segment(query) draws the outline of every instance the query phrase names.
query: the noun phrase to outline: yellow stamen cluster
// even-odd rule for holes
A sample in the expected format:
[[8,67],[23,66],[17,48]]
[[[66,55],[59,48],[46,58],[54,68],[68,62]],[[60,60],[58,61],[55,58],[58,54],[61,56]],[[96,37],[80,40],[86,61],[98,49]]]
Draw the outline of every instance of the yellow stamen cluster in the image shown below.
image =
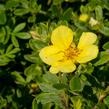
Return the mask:
[[73,59],[79,55],[80,54],[80,50],[76,49],[78,48],[69,47],[64,53],[64,54],[67,59]]

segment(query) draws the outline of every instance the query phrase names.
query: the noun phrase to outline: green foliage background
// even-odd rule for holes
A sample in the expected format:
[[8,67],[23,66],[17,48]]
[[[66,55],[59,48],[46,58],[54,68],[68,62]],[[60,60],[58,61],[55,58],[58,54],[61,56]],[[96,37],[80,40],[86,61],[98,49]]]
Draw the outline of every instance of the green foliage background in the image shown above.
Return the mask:
[[[0,3],[0,109],[108,109],[109,107],[109,0],[1,0]],[[69,26],[75,33],[74,39],[77,44],[79,39],[82,32],[88,31],[96,33],[98,37],[97,43],[99,47],[99,53],[98,57],[94,60],[90,62],[85,64],[77,65],[77,69],[75,72],[68,74],[62,74],[60,73],[56,75],[50,74],[48,70],[50,67],[44,64],[39,57],[39,53],[40,49],[50,44],[50,38],[52,30],[61,24]],[[82,23],[79,19],[80,14],[88,14],[90,18],[92,17],[99,22],[97,25],[91,26],[88,21]]]

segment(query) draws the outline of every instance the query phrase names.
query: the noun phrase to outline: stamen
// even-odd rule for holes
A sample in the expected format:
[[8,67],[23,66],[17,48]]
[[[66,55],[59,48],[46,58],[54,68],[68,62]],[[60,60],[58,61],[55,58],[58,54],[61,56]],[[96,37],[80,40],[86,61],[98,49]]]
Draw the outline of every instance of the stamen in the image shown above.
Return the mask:
[[80,53],[80,52],[77,48],[69,47],[64,53],[66,58],[69,59],[73,59],[77,57]]

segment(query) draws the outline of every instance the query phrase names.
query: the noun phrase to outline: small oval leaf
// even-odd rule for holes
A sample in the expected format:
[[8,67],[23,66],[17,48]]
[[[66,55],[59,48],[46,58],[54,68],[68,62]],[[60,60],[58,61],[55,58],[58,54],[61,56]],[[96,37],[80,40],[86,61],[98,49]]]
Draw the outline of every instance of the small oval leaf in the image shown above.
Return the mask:
[[81,91],[82,87],[82,85],[80,79],[77,77],[75,76],[71,79],[70,84],[70,89],[73,91]]
[[28,39],[32,36],[28,33],[26,32],[20,32],[15,34],[18,38],[23,39]]
[[20,31],[25,28],[26,24],[27,23],[22,23],[18,25],[14,28],[13,32],[16,33]]

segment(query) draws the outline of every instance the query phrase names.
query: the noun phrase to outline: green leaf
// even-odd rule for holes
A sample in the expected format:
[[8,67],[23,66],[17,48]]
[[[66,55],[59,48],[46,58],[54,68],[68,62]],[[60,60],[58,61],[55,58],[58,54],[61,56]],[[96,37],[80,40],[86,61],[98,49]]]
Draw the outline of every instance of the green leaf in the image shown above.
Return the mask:
[[0,24],[3,25],[5,24],[7,20],[6,15],[4,11],[0,11]]
[[96,6],[95,10],[96,16],[96,20],[101,21],[103,21],[103,11],[101,6]]
[[15,27],[13,31],[15,33],[16,33],[24,29],[26,25],[26,23],[21,23]]
[[4,66],[8,64],[11,60],[7,57],[1,55],[0,58],[0,66]]
[[25,32],[20,32],[15,34],[18,38],[23,39],[27,39],[31,38],[31,35],[29,33]]
[[51,86],[53,85],[46,84],[40,83],[42,84],[39,84],[40,89],[44,92],[53,93],[57,93],[59,91],[55,88]]
[[61,101],[60,97],[58,95],[51,93],[43,93],[39,94],[36,98],[38,104],[39,103],[41,102],[42,104],[46,104],[51,102],[55,103],[61,107],[63,109],[64,108]]
[[106,104],[109,109],[109,96],[107,96],[107,98],[106,96],[104,100],[103,100],[105,104],[105,106]]
[[18,16],[22,16],[30,12],[29,11],[28,9],[22,9],[24,8],[20,9],[16,9],[14,12],[14,14]]
[[[26,77],[26,82],[29,83],[32,79],[33,81],[36,77],[40,77],[42,73],[42,72],[41,68],[37,65],[35,64],[33,64],[31,65],[25,69],[24,73]],[[37,81],[37,80],[36,79],[36,81]]]
[[6,36],[4,42],[4,44],[7,44],[10,38],[11,30],[9,26],[7,26],[5,27],[6,31]]
[[85,64],[81,64],[79,65],[77,70],[79,74],[81,74],[85,73],[89,74],[93,73],[93,69],[94,70],[93,64],[89,63]]
[[109,48],[109,41],[107,42],[103,45],[103,49],[106,50],[108,50]]
[[15,58],[15,53],[19,52],[21,50],[18,48],[14,48],[13,50],[13,45],[11,43],[8,48],[6,50],[5,56],[9,58]]
[[71,91],[81,91],[82,89],[82,85],[80,80],[79,77],[74,76],[70,81],[70,87]]
[[81,99],[77,99],[76,101],[73,101],[74,107],[74,109],[81,109],[82,105]]
[[13,35],[11,38],[11,40],[13,44],[15,47],[19,47],[19,44],[17,38]]
[[89,9],[89,7],[87,5],[83,6],[85,5],[81,5],[80,10],[82,14],[84,14],[88,13]]
[[0,109],[4,108],[4,106],[5,108],[7,104],[7,100],[1,97],[3,96],[0,96],[0,97]]
[[0,5],[0,11],[5,11],[5,5],[1,4]]
[[0,30],[0,42],[2,43],[6,42],[5,41],[6,32],[4,27],[3,26]]
[[106,54],[102,56],[101,57],[94,65],[97,66],[102,65],[108,62],[109,60],[109,54]]
[[[26,54],[28,55],[24,55],[24,58],[28,61],[32,63],[35,63],[40,65],[42,62],[38,55],[34,54]],[[38,54],[38,53],[37,52],[37,54]]]
[[13,48],[13,45],[11,43],[6,50],[6,53],[10,52]]
[[97,102],[96,108],[99,109],[107,109],[107,107],[104,103],[100,102],[98,104]]
[[4,55],[4,52],[1,56],[0,54],[0,66],[3,66],[7,64],[14,58],[15,58],[15,53],[16,53],[21,50],[18,48],[14,48],[14,50],[12,45],[11,43],[7,49],[6,48],[6,53]]
[[19,48],[15,48],[13,49],[9,52],[7,53],[10,54],[14,54],[20,51],[20,49]]
[[43,48],[43,47],[47,46],[47,44],[40,40],[35,40],[33,39],[29,41],[29,43],[30,47],[34,50]]
[[11,59],[15,58],[15,55],[13,54],[7,54],[7,57]]
[[62,4],[61,3],[65,0],[53,0],[53,4],[56,5]]
[[17,84],[26,85],[26,83],[25,79],[21,76],[20,72],[15,71],[10,74],[14,77]]
[[37,99],[33,99],[32,105],[32,109],[39,109],[38,104],[36,100]]
[[17,0],[10,0],[8,1],[7,1],[5,6],[6,6],[7,9],[12,9],[18,6],[19,4]]
[[66,85],[67,83],[66,84],[62,83],[56,83],[52,85],[54,86],[52,87],[54,87],[58,90],[65,90],[69,87]]
[[80,29],[86,31],[89,29],[87,27],[84,23],[76,21],[74,22],[75,26],[76,26]]
[[30,0],[31,6],[31,8],[36,8],[37,4],[36,0]]
[[34,64],[31,64],[30,66],[25,69],[24,74],[27,76],[34,75],[32,76],[41,75],[41,69],[38,65]]
[[72,8],[68,8],[63,14],[61,18],[63,20],[67,20],[68,22],[71,18],[72,20]]
[[109,28],[104,26],[102,26],[99,30],[103,35],[104,33],[104,35],[109,37]]
[[42,108],[43,106],[43,109],[51,109],[52,107],[52,103],[46,103],[48,104],[43,104]]
[[18,98],[22,97],[22,93],[20,89],[17,89],[16,92],[17,97],[20,97]]
[[50,73],[47,73],[43,75],[43,77],[44,81],[50,84],[54,84],[59,83],[59,78],[57,77],[58,76]]
[[29,17],[28,18],[28,23],[34,23],[36,19],[36,16],[34,15]]

